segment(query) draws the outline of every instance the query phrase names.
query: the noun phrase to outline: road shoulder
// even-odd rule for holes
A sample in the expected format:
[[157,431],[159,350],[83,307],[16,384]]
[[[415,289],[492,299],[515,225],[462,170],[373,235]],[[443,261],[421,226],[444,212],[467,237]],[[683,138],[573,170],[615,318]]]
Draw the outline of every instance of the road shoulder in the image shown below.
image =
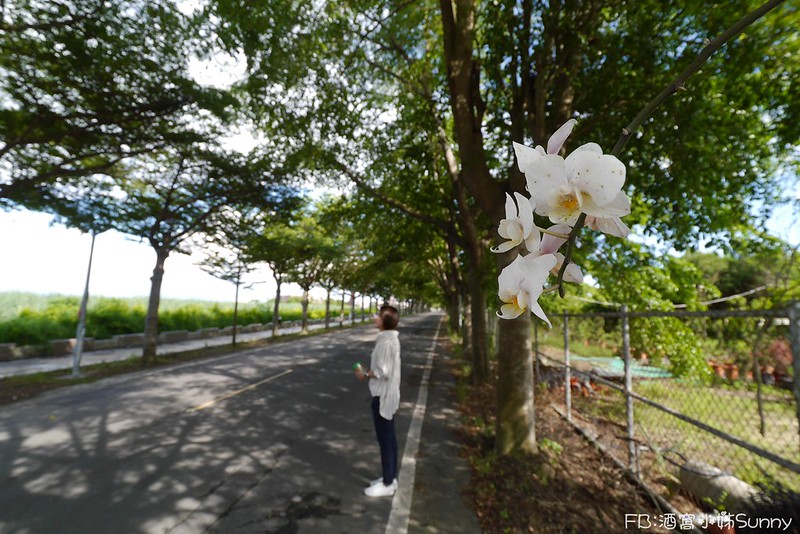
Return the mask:
[[446,338],[442,337],[437,345],[437,351],[429,384],[429,395],[418,456],[414,493],[408,531],[415,533],[480,533],[480,526],[464,492],[470,483],[470,469],[466,460],[460,456],[461,445],[457,433],[460,422],[460,413],[456,405],[456,381],[450,370],[450,356]]

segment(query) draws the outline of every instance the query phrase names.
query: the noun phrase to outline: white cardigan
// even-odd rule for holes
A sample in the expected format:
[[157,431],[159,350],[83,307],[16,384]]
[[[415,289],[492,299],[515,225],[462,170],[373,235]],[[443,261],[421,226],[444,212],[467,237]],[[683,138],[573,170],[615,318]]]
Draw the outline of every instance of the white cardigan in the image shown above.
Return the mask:
[[391,420],[399,406],[400,390],[399,392],[401,370],[399,332],[395,330],[383,330],[378,333],[375,346],[372,352],[370,369],[375,377],[369,379],[369,388],[372,395],[380,397],[380,404],[379,413],[384,419]]

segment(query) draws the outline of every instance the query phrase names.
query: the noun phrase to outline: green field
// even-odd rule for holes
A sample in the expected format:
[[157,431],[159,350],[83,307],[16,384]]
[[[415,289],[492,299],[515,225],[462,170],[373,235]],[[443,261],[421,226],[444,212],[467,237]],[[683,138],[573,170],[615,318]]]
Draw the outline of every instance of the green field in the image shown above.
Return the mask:
[[[0,343],[15,343],[19,345],[41,345],[53,339],[71,338],[75,336],[80,299],[76,296],[54,295],[44,295],[16,292],[2,292],[0,296]],[[115,298],[98,297],[89,299],[86,336],[98,339],[105,339],[118,334],[143,332],[147,306],[147,298]],[[234,304],[192,300],[163,299],[160,304],[159,325],[161,331],[182,330],[190,331],[211,327],[225,327],[233,324]],[[272,323],[273,301],[239,303],[238,324]],[[283,321],[294,321],[302,318],[302,307],[298,296],[280,304],[280,316]],[[323,318],[325,314],[325,302],[312,302],[309,307],[309,315],[311,319]],[[332,316],[338,314],[339,302],[332,303]]]

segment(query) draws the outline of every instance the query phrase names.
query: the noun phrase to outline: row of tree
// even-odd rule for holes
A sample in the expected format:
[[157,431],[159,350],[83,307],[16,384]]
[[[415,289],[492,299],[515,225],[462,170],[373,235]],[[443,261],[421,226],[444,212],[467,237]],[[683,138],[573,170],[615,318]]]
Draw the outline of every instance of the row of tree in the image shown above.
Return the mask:
[[[734,240],[760,240],[757,229],[781,195],[781,177],[796,164],[800,103],[791,81],[797,78],[800,43],[792,29],[800,24],[797,6],[772,0],[750,16],[756,5],[747,0],[712,5],[701,1],[605,3],[598,0],[386,2],[367,0],[305,4],[290,0],[253,2],[206,0],[193,9],[167,0],[52,0],[46,3],[24,0],[2,8],[0,107],[0,202],[56,212],[65,222],[94,232],[110,227],[149,240],[157,255],[150,306],[156,310],[164,261],[171,252],[186,250],[190,236],[207,236],[227,262],[267,261],[278,276],[327,287],[357,287],[361,292],[442,303],[448,309],[451,331],[460,331],[476,382],[492,379],[488,319],[495,308],[496,273],[511,260],[511,254],[486,255],[502,218],[505,194],[524,191],[525,181],[513,158],[512,143],[541,144],[569,118],[579,118],[568,149],[590,140],[613,150],[628,166],[626,192],[634,203],[629,225],[680,250],[703,243],[727,246]],[[535,451],[530,318],[501,321],[497,340],[498,452]],[[573,255],[611,296],[645,306],[648,275],[638,274],[654,264],[652,249],[583,233]],[[246,75],[222,89],[200,84],[187,73],[190,61],[224,54],[245,59]],[[298,216],[302,187],[312,182],[336,189],[341,198]],[[228,149],[221,139],[231,127],[245,123],[257,132],[258,146],[246,155]],[[147,323],[149,341],[158,326]],[[278,250],[291,251],[280,264]],[[724,31],[742,18],[734,33]]]
[[[318,220],[303,211],[303,163],[277,147],[277,141],[265,141],[247,155],[226,146],[225,137],[247,112],[238,88],[223,89],[202,85],[189,74],[190,61],[207,57],[213,47],[198,38],[198,33],[213,32],[208,12],[183,13],[174,2],[114,1],[4,3],[0,30],[3,107],[0,113],[3,145],[0,149],[4,172],[0,184],[0,201],[4,207],[22,206],[55,214],[61,222],[93,234],[112,229],[148,241],[156,254],[145,330],[144,363],[155,357],[158,328],[158,309],[166,259],[174,252],[185,253],[201,244],[210,244],[213,252],[206,269],[238,282],[254,262],[267,261],[280,284],[284,276],[304,287],[304,312],[309,288],[318,282],[331,291],[339,281],[370,289],[374,283],[355,281],[357,252],[332,235],[325,235]],[[213,34],[212,41],[224,36]]]
[[[330,327],[332,296],[336,288],[341,291],[340,320],[344,316],[345,296],[349,293],[349,314],[355,316],[356,297],[360,294],[362,311],[365,297],[369,297],[369,309],[373,310],[373,300],[380,299],[386,303],[400,294],[406,307],[423,304],[421,294],[386,270],[390,268],[383,255],[366,239],[361,238],[354,221],[348,218],[354,208],[346,197],[326,197],[297,211],[287,220],[274,220],[259,210],[232,213],[214,234],[203,234],[209,252],[201,267],[215,277],[232,282],[236,288],[235,302],[238,306],[238,293],[246,275],[254,270],[259,263],[268,265],[276,283],[273,314],[273,335],[277,335],[280,318],[281,289],[285,282],[296,283],[302,290],[302,332],[307,333],[309,296],[312,287],[321,287],[326,290],[325,328]],[[402,262],[391,262],[394,269]]]

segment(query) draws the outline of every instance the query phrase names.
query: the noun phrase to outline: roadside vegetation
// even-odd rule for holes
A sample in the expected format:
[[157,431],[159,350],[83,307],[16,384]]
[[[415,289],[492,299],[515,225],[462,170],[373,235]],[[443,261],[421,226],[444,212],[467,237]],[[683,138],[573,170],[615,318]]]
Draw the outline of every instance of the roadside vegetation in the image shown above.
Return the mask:
[[[40,345],[54,339],[73,338],[76,331],[80,298],[76,296],[52,295],[37,295],[29,293],[8,292],[0,294],[0,343],[14,343],[20,345]],[[116,335],[143,332],[147,310],[146,298],[110,298],[98,297],[90,299],[87,314],[86,336],[97,339],[106,339]],[[166,299],[161,302],[159,325],[160,331],[184,330],[192,331],[204,328],[217,327],[221,328],[233,325],[234,303]],[[242,325],[254,323],[271,323],[273,315],[273,302],[239,304],[237,324]],[[302,319],[302,308],[299,296],[282,303],[279,312],[282,321],[296,321]],[[325,317],[325,303],[312,302],[309,306],[309,316],[312,320]]]

